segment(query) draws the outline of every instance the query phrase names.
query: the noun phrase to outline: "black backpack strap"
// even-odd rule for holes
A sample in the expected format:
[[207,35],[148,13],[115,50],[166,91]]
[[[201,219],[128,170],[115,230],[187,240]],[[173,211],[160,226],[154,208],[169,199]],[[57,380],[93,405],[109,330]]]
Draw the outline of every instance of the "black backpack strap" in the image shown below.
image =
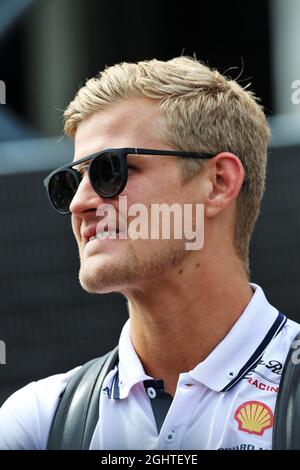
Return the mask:
[[284,366],[279,388],[278,396],[276,402],[274,420],[272,449],[281,450],[289,450],[300,449],[300,354],[299,350],[300,344],[300,332],[294,339],[289,352]]
[[48,439],[47,450],[65,450],[88,449],[99,417],[99,401],[101,388],[104,380],[109,371],[113,369],[118,362],[118,346],[116,348],[102,357],[90,361],[81,367],[77,373],[72,377],[65,390],[61,395],[52,423]]

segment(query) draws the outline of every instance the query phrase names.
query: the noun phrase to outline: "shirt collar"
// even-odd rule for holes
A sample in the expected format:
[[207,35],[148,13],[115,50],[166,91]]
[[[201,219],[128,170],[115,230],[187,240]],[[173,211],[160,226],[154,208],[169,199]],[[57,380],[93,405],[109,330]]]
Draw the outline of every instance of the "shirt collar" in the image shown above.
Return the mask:
[[[209,355],[206,359],[197,365],[193,370],[189,371],[189,376],[209,388],[216,391],[226,391],[238,381],[254,364],[261,356],[268,344],[283,326],[286,320],[283,315],[279,315],[277,310],[269,304],[261,288],[255,284],[250,284],[254,293],[247,307],[227,335]],[[153,378],[146,374],[132,343],[130,333],[130,319],[128,319],[122,330],[119,342],[119,367],[112,387],[117,388],[116,396],[121,399],[127,397],[132,387],[139,383]]]
[[273,307],[268,302],[261,288],[255,284],[250,284],[254,293],[248,305],[242,314],[226,336],[209,355],[206,359],[197,365],[190,373],[191,377],[213,390],[218,391],[226,391],[238,381],[259,360],[269,343],[285,324],[286,318]]

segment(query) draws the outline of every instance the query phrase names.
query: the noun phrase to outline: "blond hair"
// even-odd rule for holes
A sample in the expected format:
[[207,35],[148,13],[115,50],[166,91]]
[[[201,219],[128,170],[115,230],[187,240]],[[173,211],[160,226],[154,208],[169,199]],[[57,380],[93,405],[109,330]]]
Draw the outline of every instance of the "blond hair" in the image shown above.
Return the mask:
[[[65,133],[70,136],[74,136],[79,122],[91,114],[119,100],[137,96],[143,96],[158,100],[163,124],[163,136],[167,144],[172,145],[175,149],[216,154],[223,151],[231,152],[240,158],[245,170],[247,183],[242,189],[238,197],[234,239],[234,247],[249,275],[249,243],[259,212],[260,204],[264,189],[267,158],[267,147],[269,139],[269,130],[265,116],[253,93],[243,88],[235,81],[231,80],[193,58],[181,56],[165,62],[157,60],[142,61],[137,63],[122,63],[107,68],[97,76],[87,81],[64,112]],[[192,177],[201,167],[202,163],[193,159],[178,159],[184,178]]]

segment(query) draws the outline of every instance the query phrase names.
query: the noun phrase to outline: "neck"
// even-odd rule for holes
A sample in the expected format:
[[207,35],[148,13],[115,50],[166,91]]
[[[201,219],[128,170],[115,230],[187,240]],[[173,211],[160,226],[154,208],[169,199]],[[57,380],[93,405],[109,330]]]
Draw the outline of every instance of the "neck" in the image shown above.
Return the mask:
[[215,269],[202,269],[200,263],[190,263],[166,274],[159,282],[152,282],[143,287],[127,293],[131,326],[131,338],[135,349],[144,367],[146,373],[154,378],[164,379],[166,391],[174,395],[179,374],[190,370],[206,358],[227,334],[243,312],[250,300],[253,294],[246,275],[240,265],[239,260],[231,260],[231,266],[226,266],[223,260],[214,265]]

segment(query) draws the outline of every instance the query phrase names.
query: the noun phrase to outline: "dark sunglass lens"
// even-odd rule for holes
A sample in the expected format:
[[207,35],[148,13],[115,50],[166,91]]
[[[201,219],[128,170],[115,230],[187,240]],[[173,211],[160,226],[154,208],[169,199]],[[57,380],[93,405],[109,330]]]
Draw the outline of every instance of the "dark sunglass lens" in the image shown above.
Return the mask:
[[62,213],[68,213],[70,205],[78,187],[78,181],[75,174],[71,171],[62,171],[53,175],[49,183],[49,196],[52,203],[57,210]]
[[91,181],[96,192],[101,195],[105,197],[111,197],[117,194],[121,187],[123,182],[123,178],[122,165],[121,159],[116,155],[112,153],[108,152],[97,157],[92,161],[90,169],[90,175]]

